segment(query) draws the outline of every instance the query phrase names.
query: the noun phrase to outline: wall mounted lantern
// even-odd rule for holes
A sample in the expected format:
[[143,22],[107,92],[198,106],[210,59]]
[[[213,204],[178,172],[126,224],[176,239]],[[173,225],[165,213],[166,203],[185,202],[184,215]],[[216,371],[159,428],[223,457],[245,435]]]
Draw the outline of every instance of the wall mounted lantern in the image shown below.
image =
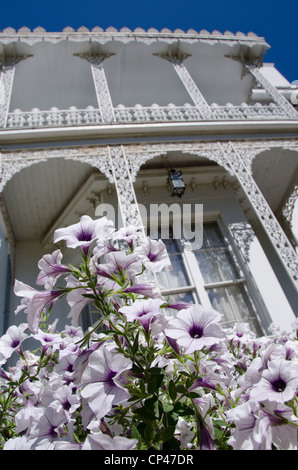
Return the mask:
[[181,197],[184,193],[186,187],[182,178],[182,172],[173,169],[168,172],[168,176],[167,180],[171,196],[176,196]]

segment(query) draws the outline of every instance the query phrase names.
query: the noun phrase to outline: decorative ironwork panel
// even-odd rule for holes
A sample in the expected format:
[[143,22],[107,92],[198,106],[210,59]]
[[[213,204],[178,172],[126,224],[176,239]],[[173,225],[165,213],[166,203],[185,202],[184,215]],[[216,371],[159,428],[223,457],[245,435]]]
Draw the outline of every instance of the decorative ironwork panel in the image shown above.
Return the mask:
[[201,114],[203,119],[214,119],[213,114],[207,102],[200,91],[186,68],[182,62],[177,61],[173,61],[173,65],[176,71],[188,92],[198,109]]
[[103,66],[100,60],[91,64],[92,71],[95,87],[98,103],[101,113],[103,123],[110,123],[115,122],[116,119],[108,86]]
[[6,127],[8,113],[12,87],[13,83],[15,69],[15,65],[3,65],[1,69],[0,76],[0,127]]
[[251,175],[250,171],[245,164],[233,144],[231,142],[227,143],[221,143],[222,152],[228,158],[236,176],[250,204],[253,208],[259,220],[265,229],[265,230],[279,257],[295,282],[298,286],[298,257],[283,231],[275,216],[271,210],[266,200]]
[[297,111],[294,108],[288,101],[277,89],[277,88],[272,85],[267,78],[263,75],[258,67],[254,65],[245,65],[246,68],[269,95],[270,95],[274,102],[284,110],[288,117],[292,118],[297,119],[298,115]]
[[114,181],[117,193],[119,208],[121,213],[122,221],[124,226],[132,225],[140,229],[143,229],[143,225],[137,202],[129,165],[124,150],[122,146],[109,147],[110,162]]

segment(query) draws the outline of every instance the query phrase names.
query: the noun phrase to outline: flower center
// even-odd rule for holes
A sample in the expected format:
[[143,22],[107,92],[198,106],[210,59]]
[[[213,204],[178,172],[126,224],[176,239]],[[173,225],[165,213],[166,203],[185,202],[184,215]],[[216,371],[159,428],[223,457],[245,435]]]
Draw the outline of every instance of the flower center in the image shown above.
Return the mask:
[[82,230],[82,231],[78,233],[77,237],[78,241],[91,241],[92,239],[92,232],[88,231],[86,231]]
[[151,252],[147,255],[147,256],[150,261],[153,262],[157,259],[158,255],[158,254],[159,253],[155,254]]
[[272,388],[273,386],[274,391],[278,392],[282,392],[284,391],[286,387],[286,383],[283,379],[279,378],[272,383]]
[[110,370],[109,371],[104,380],[104,382],[110,386],[115,386],[115,384],[113,380],[114,377],[116,376],[117,372]]
[[20,343],[19,339],[14,339],[11,344],[12,349],[13,348],[16,348]]
[[197,325],[191,325],[193,326],[189,329],[189,333],[191,337],[197,339],[197,338],[201,338],[203,335],[203,328],[201,326]]

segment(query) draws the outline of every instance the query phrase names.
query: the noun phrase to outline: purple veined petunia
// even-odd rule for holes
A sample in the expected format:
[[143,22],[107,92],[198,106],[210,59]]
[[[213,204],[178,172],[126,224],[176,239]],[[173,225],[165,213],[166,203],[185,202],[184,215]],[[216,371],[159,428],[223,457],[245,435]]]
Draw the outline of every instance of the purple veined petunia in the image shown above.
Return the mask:
[[179,301],[171,303],[170,302],[167,306],[167,308],[170,308],[176,310],[181,310],[186,309],[192,306],[193,304],[185,302]]
[[136,448],[138,441],[135,439],[128,438],[121,436],[110,437],[109,435],[100,433],[89,434],[86,439],[83,445],[82,450],[108,450],[106,451],[115,450],[123,451],[128,450],[132,450]]
[[61,264],[62,257],[62,253],[60,249],[59,249],[50,254],[46,254],[39,260],[38,265],[39,270],[40,268],[40,272],[38,275],[36,282],[37,285],[44,285],[45,289],[52,290],[53,287],[57,278],[63,274],[72,271],[68,266]]
[[126,373],[132,366],[131,361],[115,351],[109,351],[107,347],[103,346],[90,355],[88,363],[82,375],[81,385],[82,385],[81,395],[83,399],[87,399],[90,408],[99,420],[105,416],[112,408],[112,406],[125,402],[130,396],[128,392],[124,387],[127,382]]
[[274,402],[265,401],[260,406],[256,414],[258,419],[257,420],[254,432],[255,439],[261,443],[264,450],[272,450],[272,442],[278,450],[298,450],[297,431],[297,418],[291,408],[285,405]]
[[79,317],[82,311],[86,305],[93,300],[89,297],[85,297],[84,294],[88,295],[93,294],[92,289],[82,286],[78,280],[74,276],[70,275],[67,279],[67,289],[73,289],[69,291],[66,297],[67,302],[71,308],[71,309],[67,317],[72,319],[72,326],[78,327],[79,321]]
[[95,220],[94,220],[88,215],[81,216],[80,222],[69,226],[65,228],[60,228],[55,231],[54,236],[54,243],[65,239],[67,247],[72,248],[80,247],[85,254],[88,254],[90,245],[94,240],[99,239],[103,240],[110,238],[114,230],[113,223],[105,217]]
[[160,272],[163,268],[170,270],[172,269],[172,265],[168,255],[166,247],[162,240],[153,240],[148,237],[140,239],[139,245],[135,248],[135,252],[139,255],[144,265],[149,271],[154,272]]
[[168,324],[165,330],[165,336],[176,340],[177,344],[183,349],[186,354],[190,354],[205,347],[210,347],[220,342],[225,336],[223,331],[219,323],[221,319],[221,315],[213,309],[205,310],[200,304],[194,304],[193,306],[179,311],[176,318],[169,320]]
[[74,393],[73,390],[72,385],[62,385],[62,386],[56,389],[53,394],[53,398],[54,400],[58,400],[60,402],[67,417],[71,415],[76,409],[80,407],[81,403],[80,402],[79,395],[78,393]]
[[[39,394],[37,390],[29,389],[22,387],[22,393],[27,395],[31,394],[30,397],[26,399],[25,403],[15,416],[15,425],[16,423],[15,432],[18,434],[22,434],[32,423],[37,416],[37,410],[36,412],[37,407],[36,403],[39,399]],[[32,401],[31,399],[34,395],[34,399]],[[36,396],[33,392],[37,392]]]
[[60,344],[64,341],[60,334],[47,332],[44,331],[39,329],[37,333],[31,336],[33,338],[41,343],[43,352],[46,352],[49,348],[58,349],[60,348]]
[[138,230],[139,229],[134,226],[126,226],[128,227],[124,227],[120,228],[117,232],[115,232],[114,236],[116,240],[123,240],[127,243],[130,248],[132,248],[135,241],[138,235]]
[[119,251],[118,247],[114,244],[112,239],[99,239],[101,240],[97,240],[97,242],[96,246],[93,250],[93,260],[97,260],[102,256],[110,252]]
[[37,417],[32,426],[30,430],[30,438],[37,438],[36,444],[38,449],[49,449],[53,448],[53,443],[61,438],[65,433],[64,427],[67,421],[67,418],[64,412],[62,405],[56,401],[55,401],[45,408],[36,408]]
[[191,391],[199,387],[207,388],[212,390],[216,390],[216,383],[214,383],[207,377],[203,376],[196,379],[195,380],[193,384],[189,389]]
[[14,351],[21,352],[21,343],[29,336],[24,332],[28,327],[27,323],[23,323],[17,326],[15,325],[10,326],[7,330],[5,334],[0,338],[0,364],[6,361],[12,355]]
[[151,284],[134,282],[131,286],[129,286],[122,290],[123,293],[132,293],[142,295],[146,297],[155,298],[159,297],[161,299],[162,295],[159,287],[152,285]]
[[199,449],[202,450],[217,450],[217,449],[212,438],[208,429],[203,419],[199,416],[198,419],[199,423],[198,424],[199,430],[200,442]]
[[23,435],[24,436],[20,436],[13,438],[12,438],[5,442],[3,449],[4,451],[19,450],[25,451],[28,450],[32,450],[32,447],[35,442],[35,439],[27,439],[29,438]]
[[267,369],[263,370],[260,381],[251,389],[250,394],[251,398],[257,401],[262,401],[266,400],[270,401],[274,401],[278,403],[284,403],[292,399],[297,391],[298,383],[298,364],[288,361],[282,357],[269,361]]
[[259,406],[255,401],[249,399],[249,401],[229,410],[227,410],[226,414],[229,421],[233,422],[236,426],[235,430],[233,430],[228,442],[233,448],[235,450],[261,450],[261,445],[259,441],[260,440],[256,440],[254,430],[257,422],[257,418],[255,414]]
[[119,310],[120,313],[125,314],[127,321],[132,322],[136,320],[140,322],[146,332],[148,332],[151,322],[155,320],[161,313],[160,307],[165,302],[161,299],[146,299],[144,300],[139,300],[135,301],[132,305],[128,306],[121,307]]
[[176,426],[175,430],[175,434],[178,438],[180,443],[180,448],[182,449],[186,448],[187,450],[188,445],[192,442],[195,435],[194,431],[192,430],[191,425],[188,421],[181,417],[179,417]]
[[[93,257],[90,264],[90,271],[98,276],[98,283],[103,284],[108,288],[112,289],[116,287],[117,283],[113,280],[113,275],[119,275],[120,271],[124,273],[128,280],[134,279],[136,275],[140,273],[142,268],[142,264],[137,255],[133,254],[127,254],[121,251],[114,251],[116,252],[111,252],[106,255],[106,263],[100,264]],[[107,280],[111,281],[113,282],[107,282]]]
[[265,401],[261,404],[251,399],[250,400],[227,411],[226,414],[228,421],[235,423],[235,427],[228,442],[232,446],[234,450],[272,450],[272,442],[277,448],[282,450],[293,449],[297,450],[297,430],[296,426],[291,424],[292,420],[296,421],[292,409],[283,404],[278,404],[274,402]]
[[21,305],[15,310],[16,315],[23,308],[27,316],[28,326],[32,332],[37,333],[38,331],[38,327],[42,313],[47,306],[53,306],[53,305],[59,297],[65,293],[65,290],[61,290],[47,291],[48,290],[40,291],[32,288],[26,284],[20,281],[16,280],[14,288],[14,293],[18,296],[23,297]]

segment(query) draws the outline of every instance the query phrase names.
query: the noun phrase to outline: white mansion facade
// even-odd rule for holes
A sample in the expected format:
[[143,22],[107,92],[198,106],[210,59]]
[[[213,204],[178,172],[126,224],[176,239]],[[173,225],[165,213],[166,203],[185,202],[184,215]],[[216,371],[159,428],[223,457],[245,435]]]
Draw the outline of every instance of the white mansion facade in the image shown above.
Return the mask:
[[[297,287],[298,283],[297,232],[294,215],[298,184],[298,113],[295,106],[297,91],[264,57],[269,47],[264,39],[253,34],[209,32],[129,29],[95,28],[91,31],[83,27],[76,31],[69,27],[59,33],[47,32],[40,28],[34,30],[5,28],[0,35],[0,334],[11,324],[25,321],[25,314],[13,315],[19,301],[12,292],[15,278],[35,287],[38,259],[56,249],[52,242],[54,229],[78,222],[82,214],[98,217],[103,204],[114,207],[120,215],[119,225],[148,226],[151,204],[203,206],[203,246],[170,236],[165,240],[174,270],[160,275],[159,281],[166,295],[214,308],[222,313],[227,324],[248,320],[259,332],[268,333],[271,323],[287,330],[298,314]],[[171,168],[181,172],[186,189],[181,197],[171,196],[167,182]],[[164,221],[156,217],[150,220],[158,232]],[[65,261],[74,262],[72,253],[63,246]],[[65,312],[60,311],[62,328],[69,310],[65,304]]]

